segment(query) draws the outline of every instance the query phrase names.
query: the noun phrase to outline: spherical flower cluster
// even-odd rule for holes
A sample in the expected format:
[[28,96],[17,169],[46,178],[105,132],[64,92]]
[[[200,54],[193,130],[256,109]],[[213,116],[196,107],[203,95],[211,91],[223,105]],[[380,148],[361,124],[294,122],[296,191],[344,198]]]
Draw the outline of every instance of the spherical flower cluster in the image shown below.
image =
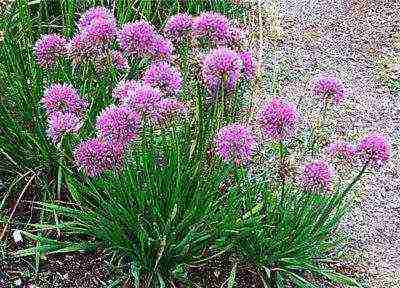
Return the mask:
[[103,44],[107,44],[108,42],[116,37],[117,32],[117,28],[116,21],[114,17],[106,8],[102,7],[95,7],[90,9],[84,13],[79,21],[78,27],[79,27],[82,39],[90,46],[94,46]]
[[244,51],[239,54],[242,61],[243,69],[243,73],[247,79],[253,79],[255,75],[255,65],[253,57],[251,52],[249,51]]
[[389,142],[387,138],[383,135],[372,133],[367,135],[362,139],[359,142],[356,148],[356,152],[363,164],[369,164],[378,167],[382,166],[390,157],[391,151],[391,147]]
[[143,83],[139,81],[133,80],[121,80],[114,89],[112,94],[113,98],[120,102],[121,103],[125,101],[127,99],[128,95],[128,91],[133,91],[137,89],[139,87],[143,85]]
[[164,34],[167,38],[176,43],[178,43],[188,37],[191,32],[193,20],[191,16],[186,13],[182,13],[170,17],[167,21],[164,28]]
[[180,115],[185,114],[188,110],[186,105],[182,102],[174,98],[163,98],[157,103],[155,112],[153,115],[153,119],[156,123],[161,124],[165,123],[172,118],[178,115]]
[[338,141],[331,143],[327,148],[327,153],[330,157],[333,160],[337,160],[341,163],[345,164],[349,164],[353,162],[354,161],[355,151],[356,153],[355,148],[352,144],[342,141]]
[[51,114],[55,112],[71,113],[79,115],[82,115],[84,111],[87,107],[88,103],[80,97],[78,91],[69,85],[61,84],[53,84],[45,90],[42,100],[48,114]]
[[124,56],[122,52],[118,51],[112,51],[112,61],[115,67],[119,70],[124,71],[128,69],[129,68],[129,64],[127,59]]
[[172,42],[170,40],[159,35],[156,35],[153,40],[152,46],[150,48],[149,52],[149,56],[153,58],[155,60],[170,60],[172,56],[174,49]]
[[228,90],[232,90],[236,88],[237,83],[240,78],[241,74],[241,61],[239,55],[235,52],[227,48],[218,48],[213,50],[207,55],[205,57],[202,62],[201,73],[205,84],[211,93],[216,93],[223,87]]
[[347,92],[343,84],[340,80],[333,76],[318,75],[311,81],[312,89],[315,95],[319,97],[325,101],[333,100],[335,104],[339,104],[343,102]]
[[48,135],[54,144],[60,142],[61,138],[64,134],[70,133],[74,133],[78,132],[82,124],[81,120],[76,114],[70,113],[55,112],[50,115],[48,119],[49,127],[47,131]]
[[121,167],[123,160],[123,150],[119,149],[119,147],[115,147],[99,139],[89,139],[77,145],[74,150],[74,160],[77,166],[85,172],[85,174],[91,177],[97,176],[108,170],[118,169]]
[[250,160],[255,151],[257,144],[254,137],[251,132],[249,128],[236,123],[225,126],[220,129],[217,134],[215,140],[216,152],[223,160],[227,162],[231,161],[237,164],[239,164],[245,161]]
[[140,57],[147,56],[153,48],[154,44],[154,39],[157,34],[154,27],[146,21],[137,21],[137,22],[125,24],[122,28],[118,36],[119,45],[122,50],[136,57]]
[[115,22],[115,20],[113,16],[109,10],[107,8],[103,7],[93,7],[89,9],[79,18],[78,25],[79,30],[83,31],[91,25],[93,24],[93,22],[99,19],[104,19],[110,22]]
[[143,77],[143,81],[146,83],[159,88],[167,94],[170,95],[177,95],[182,87],[182,78],[179,70],[172,66],[166,62],[155,62],[147,69]]
[[157,107],[157,103],[161,100],[161,91],[157,88],[152,87],[148,84],[144,84],[140,86],[133,90],[128,90],[127,94],[127,98],[124,99],[124,105],[135,111],[139,112],[143,116],[149,116],[153,115],[156,111]]
[[326,192],[332,190],[332,179],[334,175],[334,171],[327,162],[323,161],[317,161],[305,165],[301,174],[299,178],[299,183],[302,188],[308,191],[317,192]]
[[286,140],[293,136],[296,130],[299,118],[299,114],[297,110],[294,106],[290,104],[286,104],[277,98],[275,98],[268,103],[258,112],[256,117],[259,125],[264,135],[265,136],[273,140]]
[[96,127],[98,132],[98,138],[109,144],[123,149],[123,147],[136,137],[140,124],[140,117],[138,113],[131,110],[126,107],[120,106],[110,106],[105,109],[97,119],[96,123]]
[[229,40],[230,24],[228,18],[221,14],[214,12],[204,12],[194,19],[192,27],[193,31],[193,35],[195,39],[206,40],[209,44],[214,45],[222,45],[226,44]]
[[59,35],[55,34],[48,34],[42,36],[35,44],[34,50],[38,64],[44,68],[49,68],[53,66],[60,57],[67,55],[67,40],[63,37]]
[[72,60],[77,64],[81,63],[82,60],[91,58],[94,55],[98,55],[100,52],[99,47],[93,46],[88,45],[88,43],[84,41],[81,34],[76,34],[70,40],[68,44],[68,53]]

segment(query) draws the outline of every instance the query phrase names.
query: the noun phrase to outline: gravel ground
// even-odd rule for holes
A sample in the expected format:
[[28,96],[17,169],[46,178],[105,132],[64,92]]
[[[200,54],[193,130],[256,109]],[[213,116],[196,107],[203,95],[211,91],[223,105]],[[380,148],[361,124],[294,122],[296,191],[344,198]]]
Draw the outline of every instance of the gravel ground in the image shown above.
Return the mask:
[[397,146],[400,142],[400,95],[393,95],[376,77],[376,62],[384,53],[395,52],[392,46],[392,35],[400,30],[400,2],[392,0],[279,0],[284,37],[276,52],[268,54],[269,49],[265,49],[266,63],[273,63],[273,56],[283,69],[282,74],[286,75],[280,85],[280,94],[297,101],[301,98],[303,108],[313,107],[307,89],[307,82],[316,72],[333,71],[345,82],[351,92],[347,102],[337,114],[338,135],[342,134],[355,139],[369,131],[379,131],[391,137],[393,146],[393,157],[385,168],[374,176],[367,177],[361,186],[361,193],[354,208],[342,225],[342,230],[350,237],[348,256],[359,264],[367,267],[369,287],[400,288],[400,157]]

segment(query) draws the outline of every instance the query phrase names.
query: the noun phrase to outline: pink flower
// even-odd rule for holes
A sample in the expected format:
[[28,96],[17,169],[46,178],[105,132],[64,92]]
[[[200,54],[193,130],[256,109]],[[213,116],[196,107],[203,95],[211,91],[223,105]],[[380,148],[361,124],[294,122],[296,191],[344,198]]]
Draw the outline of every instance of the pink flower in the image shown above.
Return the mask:
[[163,124],[165,123],[172,118],[173,118],[178,115],[182,115],[188,112],[188,107],[182,102],[174,98],[164,98],[159,101],[156,106],[156,111],[153,116],[154,121],[159,124]]
[[168,95],[177,95],[182,87],[182,79],[181,74],[178,69],[177,69],[166,62],[155,62],[147,69],[143,77],[144,83],[150,84],[151,86],[158,87]]
[[261,130],[266,137],[275,140],[286,140],[292,137],[296,131],[299,117],[299,114],[297,110],[294,106],[290,104],[286,104],[277,98],[274,98],[271,102],[267,103],[257,114],[256,118]]
[[121,48],[124,52],[128,53],[133,56],[137,57],[141,57],[148,56],[152,51],[154,44],[154,40],[157,35],[153,26],[149,23],[145,21],[138,21],[133,23],[128,23],[123,26],[119,34],[118,39]]
[[221,14],[214,12],[204,12],[194,19],[192,27],[193,31],[193,36],[197,39],[206,41],[213,46],[227,44],[229,40],[230,24],[228,18]]
[[217,134],[215,138],[216,152],[225,162],[231,161],[237,164],[250,160],[255,151],[257,144],[254,137],[251,132],[249,128],[236,123],[225,126],[220,129]]
[[244,51],[239,54],[242,61],[243,67],[243,72],[246,78],[249,79],[253,79],[255,75],[255,69],[256,69],[254,60],[251,52],[249,51]]
[[60,84],[53,84],[45,90],[42,100],[48,114],[51,114],[55,112],[72,113],[79,115],[83,114],[85,109],[88,107],[88,103],[80,97],[78,91],[70,85]]
[[203,59],[202,64],[202,71],[201,71],[204,83],[212,94],[216,94],[222,88],[224,83],[225,89],[230,90],[234,90],[241,75],[241,63],[240,56],[235,52],[227,48],[218,48],[213,50]]
[[318,75],[311,82],[313,91],[316,96],[320,97],[323,101],[333,100],[335,104],[339,104],[344,101],[344,99],[346,96],[347,92],[342,82],[334,76]]
[[152,117],[153,114],[157,112],[157,104],[161,98],[161,94],[160,89],[154,88],[147,84],[139,85],[135,90],[128,90],[127,94],[127,98],[124,99],[124,105],[146,117]]
[[114,65],[118,70],[124,71],[128,69],[129,69],[129,65],[128,61],[124,56],[122,52],[118,51],[112,51],[112,61]]
[[334,175],[334,171],[327,162],[323,161],[315,161],[317,162],[310,163],[305,165],[301,174],[299,178],[300,186],[304,189],[308,191],[317,192],[324,192],[332,190],[332,179]]
[[106,171],[111,170],[119,169],[122,167],[124,152],[123,150],[119,149],[121,147],[115,147],[102,141],[98,139],[89,139],[77,145],[74,150],[74,159],[76,164],[80,169],[84,171],[86,175],[91,177],[98,176]]
[[55,34],[48,34],[42,36],[35,44],[34,50],[38,64],[44,68],[49,68],[53,66],[60,57],[67,55],[67,40],[63,37],[59,35]]
[[71,113],[53,112],[49,117],[49,127],[47,131],[48,134],[54,144],[59,143],[62,137],[66,134],[73,133],[77,133],[82,125],[81,119],[75,114]]
[[127,99],[129,91],[133,91],[137,89],[139,87],[143,85],[143,83],[139,81],[133,80],[121,80],[114,89],[112,95],[113,97],[121,103],[125,101]]
[[191,16],[189,14],[185,13],[181,13],[170,17],[167,21],[164,28],[164,34],[167,38],[176,43],[178,43],[188,37],[192,29],[192,24],[193,20]]
[[360,140],[357,146],[357,154],[359,158],[363,164],[370,164],[376,167],[379,167],[389,160],[391,152],[391,147],[389,142],[387,138],[383,135],[374,133],[370,133]]
[[98,132],[98,138],[114,146],[119,147],[122,149],[133,139],[137,137],[138,130],[140,126],[140,116],[138,113],[131,110],[126,107],[120,106],[109,106],[103,110],[101,114],[97,119],[96,123],[96,127]]
[[353,163],[355,154],[355,147],[349,143],[342,141],[338,141],[331,143],[327,148],[327,152],[331,159],[334,160],[339,161],[339,163],[345,164],[349,164]]

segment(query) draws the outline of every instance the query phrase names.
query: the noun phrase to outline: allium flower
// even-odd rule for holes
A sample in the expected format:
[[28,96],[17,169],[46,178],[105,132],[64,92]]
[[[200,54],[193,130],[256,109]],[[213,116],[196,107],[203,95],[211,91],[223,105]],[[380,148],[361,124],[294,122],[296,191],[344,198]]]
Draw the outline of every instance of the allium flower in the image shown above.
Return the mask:
[[98,47],[90,47],[87,42],[84,41],[81,34],[76,34],[69,42],[67,48],[68,46],[68,53],[69,55],[76,64],[78,64],[83,60],[91,57],[100,53]]
[[112,61],[114,65],[118,70],[122,70],[123,71],[128,69],[129,68],[129,64],[128,61],[120,51],[112,51]]
[[325,101],[329,100],[333,100],[335,104],[339,104],[343,101],[346,96],[347,92],[342,82],[337,78],[332,76],[318,75],[311,81],[312,89],[315,95],[321,98]]
[[257,143],[249,128],[236,123],[225,126],[220,129],[217,134],[215,140],[216,148],[216,152],[225,162],[232,161],[237,164],[241,163],[244,161],[250,160],[255,151]]
[[78,132],[82,124],[81,120],[76,114],[70,113],[55,112],[50,115],[48,121],[49,126],[47,132],[53,143],[56,144],[61,140],[62,136],[66,134]]
[[235,89],[241,74],[241,61],[239,55],[235,52],[229,49],[225,48],[218,48],[213,50],[203,59],[201,71],[204,83],[210,91],[212,93],[217,93],[221,89],[223,81],[226,89],[231,90]]
[[187,106],[182,102],[174,98],[164,98],[157,103],[156,107],[156,111],[153,115],[153,120],[157,123],[161,124],[166,122],[175,116],[185,114],[188,110]]
[[137,22],[125,24],[122,28],[118,36],[120,47],[123,51],[128,53],[133,56],[140,57],[147,56],[153,48],[154,44],[154,39],[157,35],[155,29],[152,25],[145,21],[137,21]]
[[98,138],[112,145],[117,146],[122,148],[137,136],[138,130],[140,126],[140,117],[138,113],[133,111],[126,107],[120,106],[110,106],[105,108],[101,114],[97,119],[96,123],[96,127],[98,132]]
[[114,22],[115,24],[115,19],[111,12],[107,9],[104,7],[93,7],[89,9],[80,17],[78,24],[78,27],[81,31],[86,29],[87,28],[95,22],[96,20],[101,19],[107,20],[109,23]]
[[124,102],[127,99],[128,95],[128,91],[132,91],[143,85],[143,83],[139,81],[133,80],[121,80],[114,89],[112,94],[113,98],[114,98],[120,102]]
[[122,167],[123,157],[124,151],[106,143],[98,139],[89,139],[77,145],[74,150],[74,159],[77,166],[85,172],[85,174],[91,177],[98,176],[104,172],[108,170],[118,169]]
[[85,100],[81,99],[77,90],[72,87],[73,86],[62,84],[53,84],[45,90],[42,100],[48,114],[51,114],[55,112],[72,113],[79,115],[83,114],[84,110],[87,108],[88,104]]
[[84,30],[82,30],[80,34],[87,47],[93,47],[105,45],[109,44],[111,40],[115,39],[117,32],[117,28],[115,20],[110,22],[108,19],[100,18],[94,18],[90,25],[86,26]]
[[332,190],[332,179],[334,175],[334,171],[327,162],[323,161],[315,161],[317,162],[310,163],[305,165],[301,174],[299,178],[300,185],[303,189],[314,192],[322,192],[322,191],[326,192]]
[[143,116],[150,116],[157,112],[157,104],[159,100],[160,102],[161,96],[161,92],[158,88],[154,88],[147,84],[142,85],[133,90],[128,90],[127,94],[127,98],[124,99],[124,104],[128,107],[135,111],[139,112]]
[[180,42],[184,39],[188,37],[192,29],[192,25],[193,21],[192,17],[188,14],[186,13],[182,13],[170,17],[167,21],[164,28],[164,35],[172,41],[176,43]]
[[153,42],[151,48],[149,52],[149,56],[150,56],[155,60],[170,60],[172,56],[174,49],[172,42],[170,40],[159,35],[156,35],[153,40]]
[[243,67],[243,72],[246,78],[249,79],[253,79],[255,75],[255,65],[252,54],[250,51],[245,51],[240,53],[240,57],[242,61]]
[[194,19],[192,27],[193,31],[193,36],[197,39],[204,39],[208,41],[212,45],[221,45],[225,44],[229,41],[229,37],[230,25],[228,18],[221,14],[214,12],[204,12]]
[[352,144],[342,141],[338,141],[331,143],[327,148],[327,154],[334,160],[339,160],[341,164],[342,163],[349,164],[353,162],[354,161],[355,151],[356,153],[355,148]]
[[49,68],[54,65],[59,58],[63,56],[67,55],[67,40],[63,37],[59,35],[55,34],[48,34],[42,36],[35,44],[34,50],[38,64],[44,68]]
[[170,95],[174,95],[178,94],[182,86],[182,79],[181,74],[178,69],[177,69],[166,62],[155,62],[147,69],[143,77],[144,82],[151,85],[159,88],[163,91]]
[[274,98],[271,102],[268,103],[258,112],[256,117],[262,131],[265,136],[273,140],[285,140],[293,136],[296,130],[299,117],[299,114],[297,110],[293,105],[284,103],[280,100],[278,98]]
[[391,151],[391,147],[389,142],[387,138],[383,135],[372,133],[370,133],[360,140],[357,146],[356,150],[359,157],[363,164],[369,163],[374,166],[379,167],[383,165],[390,157]]

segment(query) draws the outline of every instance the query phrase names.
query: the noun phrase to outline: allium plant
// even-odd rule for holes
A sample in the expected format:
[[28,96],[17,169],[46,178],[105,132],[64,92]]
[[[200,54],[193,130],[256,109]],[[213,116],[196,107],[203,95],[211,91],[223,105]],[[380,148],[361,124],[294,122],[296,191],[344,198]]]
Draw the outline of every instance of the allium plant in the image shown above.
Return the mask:
[[[80,90],[93,97],[90,106],[71,85],[53,84],[45,90],[42,102],[47,112],[50,125],[48,132],[52,142],[58,142],[64,134],[84,130],[70,141],[61,141],[58,151],[66,158],[61,161],[66,169],[61,169],[69,192],[77,205],[70,206],[43,204],[43,209],[62,215],[62,225],[48,226],[73,234],[87,235],[85,243],[58,242],[36,237],[37,247],[61,252],[99,246],[111,250],[124,267],[128,266],[134,286],[163,287],[184,285],[187,265],[201,265],[207,262],[206,255],[220,255],[233,252],[239,259],[253,265],[267,287],[315,287],[304,275],[306,271],[318,277],[353,285],[354,281],[323,266],[332,246],[331,239],[351,196],[348,192],[369,168],[387,161],[390,154],[390,147],[386,138],[372,133],[361,140],[356,148],[351,181],[336,186],[332,165],[324,159],[309,163],[295,162],[293,175],[285,174],[289,157],[306,154],[300,132],[300,113],[294,105],[276,98],[266,104],[253,119],[248,115],[242,115],[252,124],[240,125],[235,112],[242,110],[231,104],[244,98],[240,85],[254,77],[254,63],[250,54],[231,42],[239,34],[225,16],[211,12],[203,13],[192,21],[190,35],[203,44],[204,57],[199,64],[179,55],[168,36],[187,37],[190,20],[183,14],[167,21],[163,38],[152,25],[144,21],[128,23],[120,28],[114,44],[114,19],[108,10],[98,7],[86,12],[79,21],[77,33],[69,45],[71,58],[84,66],[103,54],[110,55],[115,65],[125,69],[127,63],[124,58],[129,56],[129,73],[104,75],[107,81],[94,81],[95,85],[86,85],[89,73],[82,75]],[[343,99],[341,81],[325,81],[314,89],[321,97],[339,102]],[[333,152],[335,156],[353,157],[338,145]],[[171,62],[178,67],[187,67],[185,82],[180,77],[180,72]],[[234,281],[235,265],[228,283]],[[84,38],[93,32],[92,43]],[[185,102],[175,97],[180,93]],[[186,49],[198,48],[188,45]],[[142,68],[149,63],[148,70]]]
[[163,91],[168,95],[178,95],[182,87],[183,82],[181,74],[178,69],[177,69],[166,62],[155,62],[148,68],[144,74],[143,79],[144,83],[157,87]]
[[276,140],[280,141],[289,139],[293,136],[296,131],[298,125],[299,117],[299,113],[296,108],[296,107],[291,104],[287,104],[278,98],[274,98],[263,107],[257,114],[257,122],[260,127],[262,133],[267,139]]
[[228,44],[230,35],[230,31],[231,27],[229,20],[226,16],[215,12],[205,12],[194,18],[192,27],[193,31],[193,37],[198,40],[213,46]]
[[334,104],[339,104],[343,102],[347,95],[347,91],[342,82],[337,78],[333,76],[321,75],[317,75],[319,76],[314,77],[311,82],[313,93],[324,101],[333,101]]
[[236,164],[240,164],[247,161],[251,159],[255,151],[256,147],[256,141],[249,128],[236,123],[235,124],[231,124],[220,129],[217,134],[215,139],[216,151],[217,155],[221,157],[225,161],[229,162],[230,161]]
[[193,19],[189,14],[185,13],[181,13],[170,17],[167,21],[163,30],[165,36],[176,44],[178,44],[183,41],[188,39],[192,30]]
[[55,112],[71,113],[79,115],[83,114],[85,109],[88,107],[88,102],[81,98],[77,90],[70,85],[64,84],[52,84],[44,91],[44,95],[42,99],[42,102],[46,110],[49,115]]
[[213,50],[207,55],[205,57],[202,62],[202,77],[205,84],[211,93],[216,93],[222,89],[235,90],[239,80],[241,76],[241,61],[240,57],[237,53],[232,50],[225,48],[218,48]]
[[64,56],[67,56],[67,40],[63,37],[59,35],[55,34],[48,34],[42,36],[35,44],[34,50],[38,64],[44,68],[50,68],[54,66],[58,59]]

